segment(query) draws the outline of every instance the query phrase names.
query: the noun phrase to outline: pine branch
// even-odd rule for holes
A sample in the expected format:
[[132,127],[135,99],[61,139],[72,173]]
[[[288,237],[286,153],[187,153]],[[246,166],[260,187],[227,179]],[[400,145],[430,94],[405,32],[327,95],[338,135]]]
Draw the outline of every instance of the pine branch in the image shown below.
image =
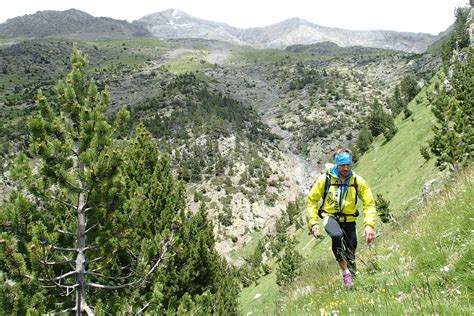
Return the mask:
[[[53,200],[62,204],[67,207],[75,210],[77,208],[74,205],[62,200],[57,198],[58,197],[53,196],[49,196],[49,198]],[[68,185],[70,185],[69,182]]]
[[60,276],[54,278],[48,279],[43,279],[41,278],[38,280],[43,281],[58,281],[70,276],[77,274],[77,271],[74,270],[66,273]]
[[52,246],[52,248],[53,250],[62,251],[76,252],[79,250],[76,248],[67,248]]
[[75,313],[76,309],[75,307],[71,307],[73,308],[68,308],[59,312],[55,313],[51,313],[51,315],[62,315],[66,313],[72,312],[74,311]]
[[67,258],[64,254],[62,254],[63,258],[67,261],[70,261],[70,265],[71,269],[75,269],[74,265],[72,264],[76,261],[75,260]]
[[95,276],[97,276],[111,280],[121,280],[128,279],[134,276],[136,274],[133,272],[131,273],[127,276],[117,277],[113,277],[107,276],[103,274],[94,272],[95,271],[97,271],[97,269],[91,272],[87,272],[86,270],[85,274]]
[[142,308],[138,311],[137,311],[136,315],[140,315],[141,314],[149,307],[151,303],[149,302],[146,304],[145,304],[143,308]]
[[95,258],[91,260],[87,260],[86,259],[85,264],[89,264],[94,263],[100,260],[104,259],[104,257],[98,257],[96,258]]
[[92,250],[97,249],[100,247],[96,245],[97,246],[92,246],[84,247],[83,249],[84,253],[86,250]]
[[[86,230],[85,233],[86,234],[91,230],[98,226],[99,225],[95,224],[93,225]],[[86,208],[88,209],[85,209],[86,212],[89,208]]]
[[56,265],[65,264],[69,264],[74,262],[74,260],[69,260],[57,262],[55,261],[49,261],[41,260],[40,258],[40,262],[43,264],[48,265]]
[[[68,290],[72,290],[76,289],[79,285],[80,284],[70,284],[72,285],[62,284],[57,282],[53,280],[47,279],[39,279],[40,281],[45,282],[49,282],[53,283],[55,287],[57,287]],[[68,293],[67,295],[69,295]]]
[[74,236],[78,235],[76,233],[68,232],[60,229],[56,229],[56,231],[60,232],[60,233],[68,235]]
[[171,238],[163,245],[162,250],[162,252],[159,257],[158,259],[153,266],[147,273],[144,277],[134,282],[129,283],[115,286],[112,286],[95,283],[87,283],[87,287],[88,286],[95,288],[98,288],[110,290],[116,290],[125,288],[129,287],[134,288],[136,288],[142,285],[147,279],[157,268],[163,260],[164,256],[168,250],[170,245],[172,245],[172,240]]

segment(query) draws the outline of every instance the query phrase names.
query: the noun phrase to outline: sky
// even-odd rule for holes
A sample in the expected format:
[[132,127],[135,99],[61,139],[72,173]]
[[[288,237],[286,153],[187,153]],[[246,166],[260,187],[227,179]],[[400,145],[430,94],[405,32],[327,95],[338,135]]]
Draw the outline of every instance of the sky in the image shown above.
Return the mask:
[[4,0],[0,8],[0,24],[11,18],[46,10],[66,10],[72,8],[78,9],[97,17],[104,16],[131,22],[146,15],[172,8],[177,9],[198,18],[224,23],[240,28],[261,27],[280,22],[289,18],[298,17],[322,26],[343,28],[353,30],[392,30],[402,32],[408,32],[436,34],[445,30],[454,22],[454,12],[456,7],[469,5],[469,0],[126,0],[111,0],[107,1],[95,0]]

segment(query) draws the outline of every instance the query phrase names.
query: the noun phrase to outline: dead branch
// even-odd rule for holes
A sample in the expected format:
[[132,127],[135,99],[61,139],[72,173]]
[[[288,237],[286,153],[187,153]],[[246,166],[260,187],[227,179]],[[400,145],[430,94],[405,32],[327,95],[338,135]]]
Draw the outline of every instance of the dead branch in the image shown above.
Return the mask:
[[91,287],[111,290],[115,290],[122,289],[128,287],[136,288],[140,286],[146,281],[150,274],[152,274],[160,264],[169,248],[169,247],[172,243],[172,239],[171,238],[162,246],[162,251],[158,259],[153,266],[147,273],[145,276],[136,281],[129,283],[120,285],[112,286],[95,283],[87,283],[87,285]]
[[150,303],[149,301],[147,304],[145,304],[143,308],[141,308],[138,312],[137,310],[137,315],[140,315],[141,314],[149,307]]
[[42,282],[49,282],[53,283],[55,287],[57,287],[68,290],[72,290],[78,287],[80,285],[78,284],[62,284],[57,282],[52,279],[45,279],[39,278],[38,280]]
[[56,229],[56,231],[60,232],[60,233],[68,235],[74,236],[78,235],[76,233],[68,232],[60,229]]
[[40,260],[41,263],[47,265],[56,265],[65,264],[69,264],[74,262],[74,260],[60,261],[61,262],[50,261]]
[[52,249],[54,250],[61,251],[65,251],[76,252],[79,250],[76,248],[67,248],[52,246]]
[[69,272],[68,272],[60,276],[54,278],[48,279],[38,279],[41,281],[58,281],[67,277],[77,274],[77,271],[71,271]]
[[88,250],[92,250],[97,249],[100,247],[96,245],[97,246],[92,246],[84,247],[83,250],[84,252]]
[[75,260],[67,258],[64,254],[62,254],[63,258],[67,261],[70,261],[70,265],[71,269],[75,269],[74,265],[72,264],[76,261]]
[[130,274],[126,276],[116,277],[107,276],[103,274],[95,272],[90,272],[86,271],[85,274],[90,275],[97,276],[108,279],[113,280],[121,280],[128,279],[134,276],[136,274],[134,273],[130,273]]
[[87,260],[86,259],[85,264],[91,264],[100,260],[104,259],[104,257],[99,257],[95,258],[91,260]]
[[96,226],[97,228],[97,224],[95,224],[93,225],[86,230],[85,233],[86,234],[91,230],[95,228]]

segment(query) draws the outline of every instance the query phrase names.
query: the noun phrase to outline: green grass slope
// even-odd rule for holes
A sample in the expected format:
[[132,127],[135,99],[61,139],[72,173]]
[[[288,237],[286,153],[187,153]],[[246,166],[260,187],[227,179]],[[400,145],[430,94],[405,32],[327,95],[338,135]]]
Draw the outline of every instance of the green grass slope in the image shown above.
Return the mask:
[[[242,290],[241,299],[241,315],[263,315],[272,314],[295,315],[398,315],[402,314],[431,315],[472,315],[473,284],[472,263],[473,252],[472,233],[472,219],[474,215],[474,185],[472,179],[474,172],[472,167],[451,179],[445,177],[434,167],[434,159],[426,161],[421,157],[420,150],[432,136],[431,127],[434,121],[427,98],[439,80],[440,76],[435,76],[408,107],[414,112],[409,119],[397,118],[396,123],[399,130],[393,139],[386,143],[382,137],[375,141],[372,149],[362,156],[354,169],[367,180],[375,194],[380,193],[390,201],[396,223],[384,224],[378,223],[379,237],[372,247],[366,246],[361,235],[362,225],[358,224],[359,244],[357,261],[359,272],[355,280],[356,286],[354,290],[345,290],[330,248],[330,241],[327,237],[322,242],[314,241],[301,229],[294,234],[298,238],[297,250],[305,256],[302,275],[291,288],[279,289],[275,282],[274,271],[249,287]],[[421,203],[424,183],[437,178],[435,189],[440,189],[436,196]]]
[[426,146],[428,141],[433,137],[432,126],[435,119],[429,107],[428,96],[439,79],[435,75],[430,86],[425,89],[408,105],[413,114],[405,120],[402,113],[395,120],[398,131],[394,138],[388,142],[381,136],[375,140],[372,149],[365,153],[355,166],[355,171],[368,181],[374,194],[380,193],[391,202],[395,215],[401,213],[411,206],[422,193],[424,184],[430,180],[441,177],[439,170],[435,167],[433,158],[426,162],[420,153],[420,146]]

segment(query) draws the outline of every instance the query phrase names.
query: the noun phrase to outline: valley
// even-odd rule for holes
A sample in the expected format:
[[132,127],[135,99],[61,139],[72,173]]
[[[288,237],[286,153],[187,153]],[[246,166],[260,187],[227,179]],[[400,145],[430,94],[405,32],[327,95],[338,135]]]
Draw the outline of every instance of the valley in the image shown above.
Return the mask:
[[[472,314],[470,275],[472,264],[472,164],[472,51],[466,34],[469,11],[458,9],[454,26],[437,36],[387,31],[354,31],[322,27],[295,17],[263,28],[238,29],[222,23],[198,19],[173,9],[151,14],[131,23],[106,17],[97,18],[77,9],[62,11],[42,11],[0,23],[0,267],[0,314],[31,314],[68,313],[78,309],[87,314],[183,314],[259,315],[448,314]],[[369,246],[362,241],[362,215],[358,220],[358,270],[353,291],[344,290],[328,237],[315,240],[308,232],[306,208],[308,191],[337,148],[344,146],[352,148],[355,172],[369,182],[376,199],[377,240]]]
[[[422,80],[430,75],[438,65],[436,59],[430,56],[361,48],[341,48],[324,44],[289,50],[243,48],[225,42],[201,40],[178,40],[134,39],[82,42],[78,43],[90,60],[89,70],[100,86],[109,86],[112,97],[111,107],[116,112],[122,105],[133,111],[133,125],[144,122],[154,134],[163,151],[170,155],[177,177],[183,177],[180,165],[188,165],[188,172],[193,173],[195,163],[203,166],[198,177],[192,175],[184,177],[189,195],[188,206],[195,210],[203,200],[209,208],[211,217],[216,223],[215,230],[225,251],[235,250],[250,241],[248,231],[272,229],[287,203],[306,193],[334,149],[340,146],[353,144],[374,100],[387,104],[395,86],[406,73],[415,74]],[[68,59],[68,43],[55,40],[37,40],[4,46],[0,50],[2,67],[7,69],[2,81],[3,86],[0,106],[4,107],[4,138],[16,130],[19,136],[22,132],[18,128],[18,113],[29,113],[34,107],[34,87],[50,91],[55,80],[66,68],[56,61]],[[232,110],[229,105],[222,109],[232,115],[215,113],[217,120],[207,117],[210,112],[198,114],[200,104],[210,97],[235,100]],[[218,219],[225,205],[232,207],[231,226],[223,226]],[[199,144],[217,146],[217,156],[202,151],[198,148]],[[202,157],[200,162],[193,161],[190,157]],[[213,171],[221,163],[222,172]],[[198,91],[207,91],[203,98]],[[324,54],[318,53],[323,47]]]

